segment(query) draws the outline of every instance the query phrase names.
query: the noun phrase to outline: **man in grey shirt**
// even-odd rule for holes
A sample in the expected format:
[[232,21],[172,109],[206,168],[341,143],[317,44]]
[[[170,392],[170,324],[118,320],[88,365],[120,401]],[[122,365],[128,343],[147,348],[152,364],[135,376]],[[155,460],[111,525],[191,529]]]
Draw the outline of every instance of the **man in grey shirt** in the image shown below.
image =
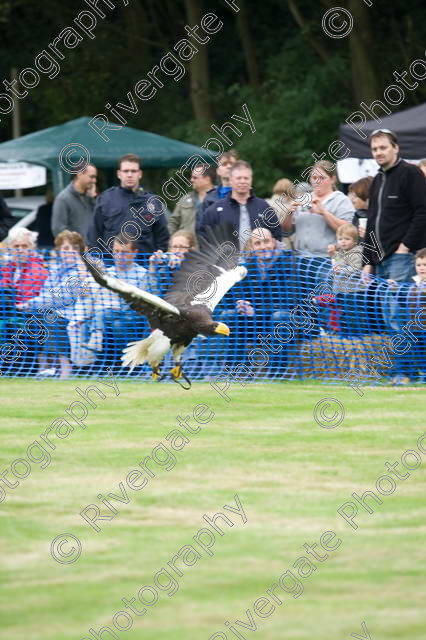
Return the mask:
[[81,171],[75,174],[74,178],[70,184],[58,194],[54,201],[51,225],[54,238],[61,232],[66,229],[78,232],[86,241],[88,229],[93,217],[94,200],[87,195],[87,191],[96,184],[97,176],[97,168],[89,164]]

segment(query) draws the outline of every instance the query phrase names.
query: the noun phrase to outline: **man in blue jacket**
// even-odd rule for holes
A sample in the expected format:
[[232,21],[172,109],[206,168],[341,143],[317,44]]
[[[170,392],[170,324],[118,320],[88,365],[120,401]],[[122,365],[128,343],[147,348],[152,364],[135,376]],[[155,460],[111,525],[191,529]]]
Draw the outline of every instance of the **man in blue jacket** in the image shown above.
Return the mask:
[[280,223],[274,209],[263,199],[256,197],[252,189],[252,181],[253,173],[250,164],[244,161],[239,161],[232,166],[230,173],[230,180],[231,192],[224,198],[216,201],[203,213],[200,229],[202,235],[205,231],[206,226],[214,227],[219,224],[228,223],[234,228],[233,234],[239,238],[240,249],[243,250],[245,245],[250,238],[252,230],[256,228],[266,228],[270,230],[273,237],[277,240],[281,240],[282,234]]
[[160,198],[151,192],[145,191],[140,185],[142,174],[139,157],[130,153],[120,157],[117,174],[120,182],[120,186],[108,189],[99,196],[96,203],[93,222],[88,233],[88,241],[89,247],[97,247],[105,252],[112,253],[112,245],[117,235],[124,234],[131,241],[135,243],[139,252],[150,254],[159,249],[167,251],[169,236],[166,217],[164,211],[165,207]]

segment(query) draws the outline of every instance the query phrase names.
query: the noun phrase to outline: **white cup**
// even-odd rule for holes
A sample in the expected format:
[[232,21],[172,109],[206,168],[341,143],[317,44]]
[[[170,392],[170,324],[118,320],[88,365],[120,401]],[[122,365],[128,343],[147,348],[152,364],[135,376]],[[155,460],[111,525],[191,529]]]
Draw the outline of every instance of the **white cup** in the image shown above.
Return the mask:
[[367,225],[367,218],[360,218],[359,221],[359,227],[365,230]]

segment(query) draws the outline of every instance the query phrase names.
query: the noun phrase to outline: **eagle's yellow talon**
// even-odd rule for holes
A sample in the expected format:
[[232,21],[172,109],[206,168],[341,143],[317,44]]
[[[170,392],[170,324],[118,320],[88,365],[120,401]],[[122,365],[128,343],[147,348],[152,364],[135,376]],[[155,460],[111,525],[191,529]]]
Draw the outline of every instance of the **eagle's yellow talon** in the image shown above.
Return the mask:
[[154,381],[158,381],[161,377],[160,369],[159,367],[155,367],[152,371],[152,380]]
[[177,380],[182,377],[182,367],[179,365],[178,365],[171,370],[170,373],[173,379]]

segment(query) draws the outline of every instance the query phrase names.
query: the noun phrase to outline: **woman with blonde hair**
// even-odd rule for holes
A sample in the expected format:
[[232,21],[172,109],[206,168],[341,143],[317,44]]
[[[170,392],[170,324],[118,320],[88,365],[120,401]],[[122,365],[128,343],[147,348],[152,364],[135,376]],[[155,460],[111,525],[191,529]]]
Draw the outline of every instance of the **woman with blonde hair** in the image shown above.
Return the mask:
[[285,218],[283,225],[286,232],[295,232],[295,248],[301,252],[310,255],[326,257],[328,244],[336,244],[336,232],[339,226],[352,221],[355,210],[349,198],[337,189],[337,176],[334,164],[326,160],[321,160],[314,164],[310,172],[310,181],[313,190],[310,202],[296,209],[292,215]]

